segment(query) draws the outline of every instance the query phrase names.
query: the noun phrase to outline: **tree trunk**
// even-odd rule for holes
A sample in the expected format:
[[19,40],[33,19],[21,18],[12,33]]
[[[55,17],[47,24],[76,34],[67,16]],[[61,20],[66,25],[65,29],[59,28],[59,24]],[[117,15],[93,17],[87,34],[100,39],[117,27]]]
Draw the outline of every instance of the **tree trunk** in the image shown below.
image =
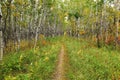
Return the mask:
[[35,6],[34,10],[36,15],[35,16],[35,23],[34,21],[35,29],[36,32],[35,33],[35,38],[34,49],[35,49],[37,44],[38,38],[38,31],[39,29],[37,24],[38,16],[37,8],[38,6],[38,0],[35,1]]
[[3,58],[3,35],[1,30],[0,32],[0,60],[4,59]]
[[2,27],[2,16],[1,5],[0,6],[0,60],[4,59],[3,58],[3,40]]
[[[96,35],[97,43],[97,47],[100,48],[100,44],[99,35],[100,31],[99,33],[99,28],[98,21],[99,23],[98,18],[98,7],[97,5],[96,7],[96,24],[95,25],[97,30],[96,31]],[[96,0],[96,6],[97,4],[97,2]]]
[[[118,42],[119,30],[119,14],[117,14],[116,21],[116,41],[115,39],[116,49],[117,47]],[[118,12],[120,10],[120,6],[119,5],[120,1],[118,0],[116,0],[115,3],[115,7]]]

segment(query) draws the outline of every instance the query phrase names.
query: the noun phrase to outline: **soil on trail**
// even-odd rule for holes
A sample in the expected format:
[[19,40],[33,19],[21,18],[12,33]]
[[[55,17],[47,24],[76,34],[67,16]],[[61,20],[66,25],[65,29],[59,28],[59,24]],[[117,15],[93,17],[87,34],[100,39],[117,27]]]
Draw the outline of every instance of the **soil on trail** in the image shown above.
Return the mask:
[[66,80],[65,77],[65,67],[64,69],[65,65],[65,52],[63,44],[62,47],[58,57],[58,61],[55,73],[54,72],[54,76],[53,80]]

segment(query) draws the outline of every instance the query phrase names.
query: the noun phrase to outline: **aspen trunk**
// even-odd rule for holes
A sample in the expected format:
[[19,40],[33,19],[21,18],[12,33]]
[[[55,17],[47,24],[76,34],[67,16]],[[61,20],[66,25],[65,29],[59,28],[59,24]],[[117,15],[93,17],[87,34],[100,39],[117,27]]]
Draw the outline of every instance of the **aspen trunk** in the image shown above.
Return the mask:
[[0,31],[0,60],[4,59],[3,58],[3,40],[2,35],[3,37],[2,31]]
[[[95,25],[97,30],[96,34],[97,44],[98,49],[100,47],[99,36],[99,31],[98,18],[98,7],[97,5],[96,7],[96,24]],[[96,0],[96,6],[97,4],[97,2]]]
[[[3,58],[3,35],[1,30],[0,32],[0,60],[4,59]],[[0,21],[0,29],[2,27],[1,24],[1,18]],[[2,15],[1,14],[1,16],[2,16]]]
[[37,9],[38,5],[38,0],[35,1],[35,6],[34,10],[36,15],[35,18],[35,22],[34,23],[36,30],[35,28],[36,33],[35,34],[35,38],[34,49],[35,49],[37,44],[38,38],[38,31],[39,29],[37,24],[35,23],[37,23],[38,15]]
[[[116,18],[117,18],[116,25],[116,38],[115,43],[117,48],[118,41],[119,31],[119,13]],[[120,1],[119,0],[115,0],[115,8],[119,11],[120,10],[120,6],[119,5]]]
[[[0,32],[0,60],[4,59],[3,58],[3,38],[2,29]],[[1,22],[2,16],[1,5],[0,6],[0,28],[2,28],[2,26]]]

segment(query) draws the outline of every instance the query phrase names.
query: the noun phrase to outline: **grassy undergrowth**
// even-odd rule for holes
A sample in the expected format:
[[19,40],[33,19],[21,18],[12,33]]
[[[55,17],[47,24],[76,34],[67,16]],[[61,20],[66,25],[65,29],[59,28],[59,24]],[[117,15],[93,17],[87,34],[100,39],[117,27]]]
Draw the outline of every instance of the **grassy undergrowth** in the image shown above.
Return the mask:
[[95,46],[88,43],[87,42],[87,41],[82,40],[78,40],[71,38],[67,38],[63,41],[65,41],[68,51],[70,68],[68,73],[67,74],[67,78],[68,76],[69,80],[119,80],[120,78],[120,55],[118,51],[112,50],[109,49],[105,47],[101,48],[96,48]]
[[[6,55],[4,59],[0,65],[0,80],[51,80],[52,72],[53,74],[55,66],[57,53],[59,53],[60,49],[60,46],[61,48],[59,41],[58,43],[56,39],[57,39],[59,38],[54,38],[54,40],[56,41],[52,42],[52,39],[48,38],[50,39],[47,39],[48,43],[44,41],[44,44],[47,44],[43,46],[39,45],[37,47],[35,50],[31,49],[32,50],[20,51],[15,53],[11,53],[7,55]],[[41,42],[38,42],[38,44],[41,44]]]
[[16,53],[11,53],[5,56],[4,59],[0,65],[0,80],[52,80],[53,72],[54,74],[55,65],[57,60],[57,56],[61,48],[61,44],[63,44],[65,45],[65,49],[67,53],[68,57],[67,65],[66,68],[67,68],[66,75],[68,79],[69,80],[119,80],[120,78],[120,56],[119,51],[115,50],[110,50],[110,48],[102,47],[104,48],[98,48],[94,45],[89,42],[91,41],[81,40],[77,40],[79,39],[63,36],[65,37],[46,38],[46,41],[39,41],[35,50],[31,49],[31,50],[20,51]]

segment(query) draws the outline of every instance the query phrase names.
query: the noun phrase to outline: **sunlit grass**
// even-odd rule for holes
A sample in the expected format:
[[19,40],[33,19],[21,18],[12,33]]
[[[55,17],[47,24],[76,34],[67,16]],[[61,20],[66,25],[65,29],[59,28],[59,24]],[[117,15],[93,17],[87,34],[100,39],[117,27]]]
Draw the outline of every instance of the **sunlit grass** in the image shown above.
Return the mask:
[[120,55],[118,51],[107,49],[109,48],[104,47],[99,49],[100,48],[97,48],[93,45],[91,45],[85,41],[81,40],[70,39],[66,41],[65,41],[68,51],[70,62],[69,60],[70,67],[69,71],[67,75],[70,80],[112,80],[116,79],[114,80],[119,80],[120,78]]
[[60,51],[61,47],[61,45],[64,45],[65,46],[65,50],[68,58],[66,62],[67,62],[65,69],[66,69],[66,75],[68,79],[69,80],[119,80],[120,78],[120,56],[119,51],[115,50],[111,50],[111,49],[107,47],[97,48],[94,44],[94,42],[90,42],[90,40],[79,39],[71,37],[69,37],[66,35],[62,36],[61,38],[61,36],[52,38],[46,38],[39,40],[35,49],[30,49],[22,51],[14,52],[16,53],[11,53],[5,56],[3,61],[1,65],[0,63],[0,80],[4,80],[2,79],[9,80],[52,80],[53,74],[56,66],[57,56]]
[[3,79],[8,80],[51,80],[52,76],[52,74],[54,71],[57,56],[60,50],[60,44],[58,42],[54,41],[55,42],[45,43],[41,43],[41,42],[37,44],[41,44],[42,45],[37,45],[36,49],[35,50],[33,49],[22,51],[17,52],[15,53],[11,53],[5,56],[4,60],[3,60],[1,65],[0,63],[0,80],[5,80]]

